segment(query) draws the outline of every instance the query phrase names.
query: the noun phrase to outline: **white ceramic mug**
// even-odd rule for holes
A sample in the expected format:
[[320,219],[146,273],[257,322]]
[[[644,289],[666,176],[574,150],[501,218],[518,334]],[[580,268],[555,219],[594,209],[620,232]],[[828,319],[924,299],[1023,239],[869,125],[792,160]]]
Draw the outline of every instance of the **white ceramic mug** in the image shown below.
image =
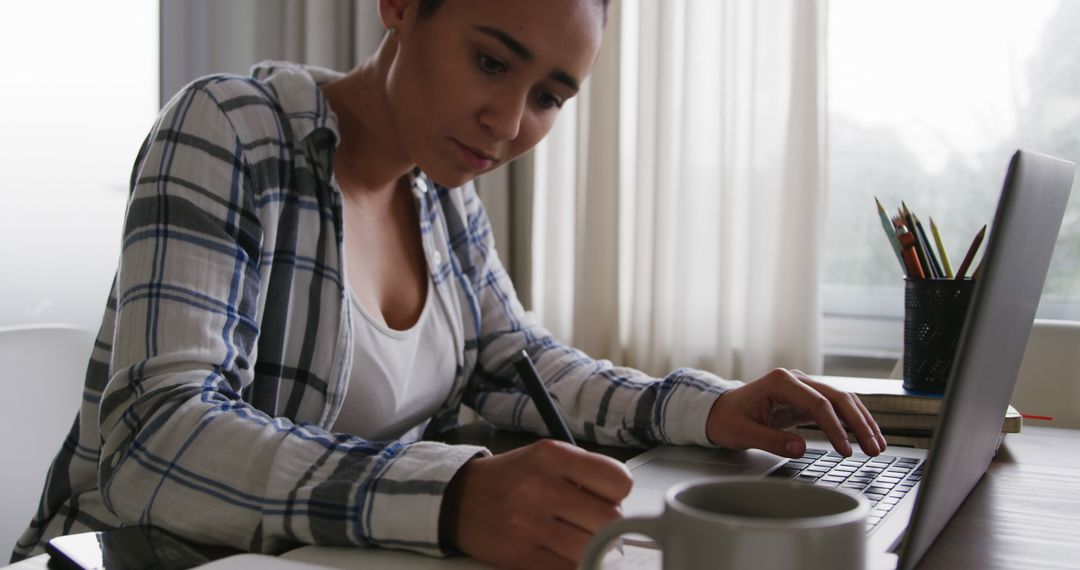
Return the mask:
[[590,541],[580,567],[584,569],[598,568],[608,545],[618,536],[629,533],[641,533],[655,540],[663,550],[663,568],[684,570],[723,568],[731,570],[790,569],[852,570],[865,568],[865,528],[869,505],[865,498],[839,490],[783,480],[735,477],[698,479],[672,487],[665,495],[665,511],[656,517],[622,519],[601,530]]

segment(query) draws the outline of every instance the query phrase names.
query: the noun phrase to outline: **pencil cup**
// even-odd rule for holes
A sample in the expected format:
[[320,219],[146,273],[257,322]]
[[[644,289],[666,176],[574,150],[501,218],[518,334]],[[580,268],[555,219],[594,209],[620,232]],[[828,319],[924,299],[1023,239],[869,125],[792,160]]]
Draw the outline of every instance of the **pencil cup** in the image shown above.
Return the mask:
[[973,279],[961,280],[947,279],[906,279],[905,301],[903,384],[906,389],[943,394],[963,328],[974,285]]

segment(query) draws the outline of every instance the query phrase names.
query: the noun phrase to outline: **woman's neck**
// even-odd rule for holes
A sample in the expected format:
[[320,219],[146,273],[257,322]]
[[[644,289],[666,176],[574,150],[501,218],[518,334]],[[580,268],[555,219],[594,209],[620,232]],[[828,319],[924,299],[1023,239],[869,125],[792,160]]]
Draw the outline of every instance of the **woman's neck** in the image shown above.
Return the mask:
[[334,163],[335,176],[343,191],[357,198],[367,194],[382,194],[393,191],[398,180],[415,166],[400,144],[391,116],[386,86],[388,71],[394,56],[394,43],[384,40],[375,55],[340,79],[323,85],[321,89],[331,108],[337,116],[340,140],[335,153]]

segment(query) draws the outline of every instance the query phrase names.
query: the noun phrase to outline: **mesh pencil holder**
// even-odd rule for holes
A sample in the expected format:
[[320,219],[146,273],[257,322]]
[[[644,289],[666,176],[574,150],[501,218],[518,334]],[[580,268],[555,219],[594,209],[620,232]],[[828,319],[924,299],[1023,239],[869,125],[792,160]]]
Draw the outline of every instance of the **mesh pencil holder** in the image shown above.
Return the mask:
[[973,280],[969,278],[963,280],[939,279],[906,280],[905,295],[903,386],[908,389],[925,392],[940,393],[944,392],[959,341],[974,286]]

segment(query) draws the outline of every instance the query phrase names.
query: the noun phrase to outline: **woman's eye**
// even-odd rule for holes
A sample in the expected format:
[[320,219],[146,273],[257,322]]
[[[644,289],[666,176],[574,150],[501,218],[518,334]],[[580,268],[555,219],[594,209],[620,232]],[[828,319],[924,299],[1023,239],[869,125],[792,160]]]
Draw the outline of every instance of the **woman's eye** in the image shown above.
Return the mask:
[[477,63],[480,69],[486,73],[491,74],[496,74],[505,71],[505,65],[498,60],[482,52],[477,52]]
[[537,95],[538,104],[544,109],[561,108],[563,104],[562,99],[548,92],[539,92]]

